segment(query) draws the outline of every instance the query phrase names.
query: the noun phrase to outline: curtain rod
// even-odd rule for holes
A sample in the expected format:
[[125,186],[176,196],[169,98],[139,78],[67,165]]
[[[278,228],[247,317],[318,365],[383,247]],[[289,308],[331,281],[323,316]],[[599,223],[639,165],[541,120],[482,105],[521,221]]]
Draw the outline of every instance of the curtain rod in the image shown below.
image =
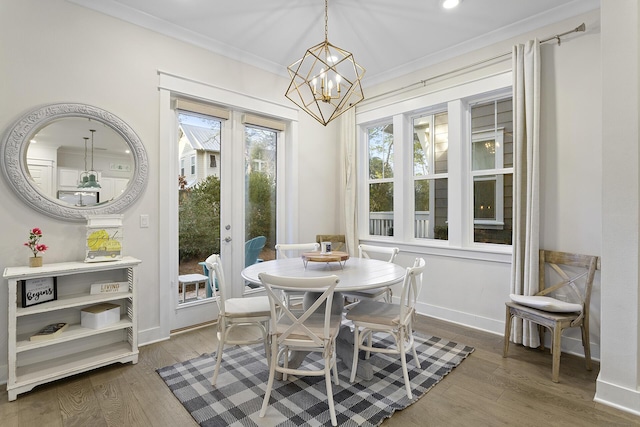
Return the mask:
[[[367,99],[367,100],[374,99],[388,95],[392,93],[399,92],[417,85],[421,84],[424,86],[429,81],[433,80],[471,68],[508,56],[512,55],[512,52],[506,52],[487,59],[482,60],[468,65],[433,76],[405,86],[403,87],[379,94]],[[552,40],[557,40],[559,46],[561,43],[561,37],[576,32],[584,32],[586,28],[585,22],[573,29],[544,39],[539,42],[541,44],[548,42]]]

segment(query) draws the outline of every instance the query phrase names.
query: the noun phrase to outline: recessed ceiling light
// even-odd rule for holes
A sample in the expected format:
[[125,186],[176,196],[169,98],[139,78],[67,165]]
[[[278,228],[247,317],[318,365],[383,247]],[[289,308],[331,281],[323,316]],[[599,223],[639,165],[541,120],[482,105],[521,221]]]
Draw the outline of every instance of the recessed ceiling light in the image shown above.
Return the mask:
[[460,4],[462,0],[443,0],[442,3],[442,7],[446,9],[451,9],[456,7]]

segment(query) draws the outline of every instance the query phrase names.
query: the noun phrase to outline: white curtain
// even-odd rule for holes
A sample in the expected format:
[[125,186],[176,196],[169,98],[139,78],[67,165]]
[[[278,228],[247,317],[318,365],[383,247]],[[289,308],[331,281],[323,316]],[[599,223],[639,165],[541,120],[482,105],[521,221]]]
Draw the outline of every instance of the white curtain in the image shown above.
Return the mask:
[[[539,130],[540,108],[540,47],[537,39],[513,47],[513,105],[514,127],[514,203],[511,285],[511,294],[532,295],[538,291],[539,234]],[[516,318],[512,330],[511,341],[531,347],[538,347],[540,342],[537,326],[533,323]]]
[[356,256],[356,249],[358,244],[357,221],[357,193],[356,152],[356,139],[355,108],[352,108],[342,114],[341,119],[340,137],[343,154],[343,169],[342,182],[344,186],[345,224],[345,238],[348,250],[351,256]]

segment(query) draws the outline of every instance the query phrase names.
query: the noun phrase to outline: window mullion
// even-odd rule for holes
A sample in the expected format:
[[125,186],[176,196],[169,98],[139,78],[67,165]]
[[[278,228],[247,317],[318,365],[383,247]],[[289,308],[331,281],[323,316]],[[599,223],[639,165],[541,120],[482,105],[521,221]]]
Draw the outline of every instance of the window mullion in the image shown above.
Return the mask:
[[469,192],[466,183],[469,179],[467,169],[469,153],[465,143],[461,143],[465,140],[465,109],[462,100],[456,100],[448,102],[448,114],[449,120],[448,139],[449,143],[448,150],[448,200],[449,204],[448,215],[448,237],[450,246],[461,247],[468,241],[469,230],[468,219],[469,203]]
[[409,124],[408,120],[404,115],[400,114],[393,117],[394,137],[394,150],[396,165],[394,177],[394,240],[406,241],[411,238],[413,228],[412,225],[413,209],[406,208],[413,205],[413,196],[411,186],[404,185],[405,182],[410,182],[413,168],[412,161],[412,149],[407,149],[406,140],[413,140],[408,136]]

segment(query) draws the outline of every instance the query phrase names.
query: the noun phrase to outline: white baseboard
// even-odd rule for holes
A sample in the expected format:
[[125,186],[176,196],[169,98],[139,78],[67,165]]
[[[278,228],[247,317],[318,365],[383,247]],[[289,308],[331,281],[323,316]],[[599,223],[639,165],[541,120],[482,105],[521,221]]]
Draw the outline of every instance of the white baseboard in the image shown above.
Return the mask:
[[151,329],[142,330],[138,330],[138,346],[144,346],[158,342],[164,341],[171,338],[162,334],[159,327],[149,328]]
[[623,387],[609,383],[598,378],[596,382],[596,393],[594,399],[596,402],[640,416],[640,391]]

